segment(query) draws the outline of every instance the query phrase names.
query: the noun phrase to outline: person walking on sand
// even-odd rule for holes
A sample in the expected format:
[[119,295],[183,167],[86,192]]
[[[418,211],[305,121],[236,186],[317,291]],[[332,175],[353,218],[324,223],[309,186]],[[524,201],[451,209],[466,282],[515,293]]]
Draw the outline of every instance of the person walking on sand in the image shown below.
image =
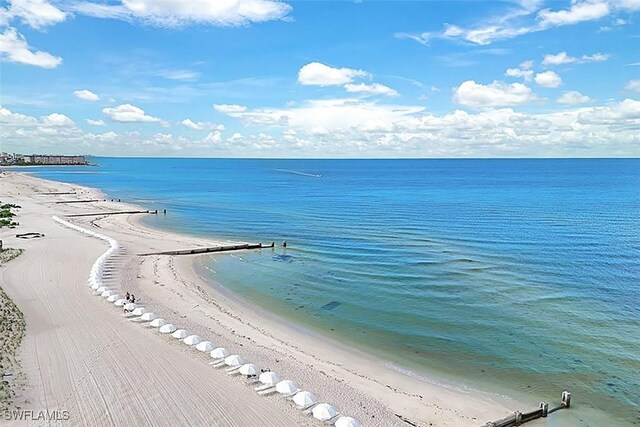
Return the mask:
[[133,294],[131,294],[130,299],[131,303],[135,303],[135,295]]
[[125,296],[127,301],[130,301],[130,293],[128,292],[126,292]]

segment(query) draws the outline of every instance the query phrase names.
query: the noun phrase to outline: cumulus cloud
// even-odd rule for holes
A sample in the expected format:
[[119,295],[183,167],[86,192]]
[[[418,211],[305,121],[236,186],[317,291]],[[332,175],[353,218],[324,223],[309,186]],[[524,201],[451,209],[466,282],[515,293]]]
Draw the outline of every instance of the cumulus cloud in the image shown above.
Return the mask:
[[86,119],[86,122],[91,125],[94,126],[105,126],[105,124],[103,120],[97,119],[99,120],[90,119]]
[[79,99],[87,101],[96,101],[100,100],[100,97],[96,94],[88,90],[84,89],[85,90],[78,90],[73,92],[75,96]]
[[572,105],[577,104],[587,103],[593,101],[589,96],[584,95],[577,91],[568,91],[563,93],[560,97],[557,98],[556,102],[562,104],[568,104]]
[[[246,122],[258,117],[257,123],[271,123],[253,132],[249,127],[226,138],[215,130],[201,138],[189,138],[168,133],[145,135],[137,131],[118,133],[111,131],[100,133],[84,132],[74,126],[45,125],[45,117],[37,118],[0,108],[0,137],[4,141],[3,149],[11,151],[45,151],[54,147],[59,151],[99,154],[170,155],[177,152],[190,156],[205,155],[279,157],[286,156],[305,157],[330,156],[465,157],[474,156],[515,157],[538,156],[640,156],[640,101],[629,99],[598,106],[568,108],[558,112],[533,114],[517,112],[510,108],[487,109],[472,113],[459,110],[444,114],[432,114],[417,106],[382,105],[361,100],[335,99],[311,101],[285,108],[245,109],[237,118]],[[263,121],[260,116],[270,118]]]
[[161,122],[161,119],[148,115],[140,108],[130,104],[123,104],[116,107],[109,107],[102,110],[104,114],[112,120],[118,122]]
[[610,13],[609,3],[604,0],[586,0],[584,1],[573,1],[569,9],[554,11],[547,9],[541,10],[538,14],[538,18],[542,26],[558,26],[576,24],[582,22],[596,20],[606,16]]
[[4,33],[0,34],[0,58],[7,61],[12,62],[26,64],[48,69],[54,68],[62,63],[62,58],[50,54],[42,51],[34,51],[28,44],[25,38],[13,28],[6,28]]
[[6,22],[14,18],[18,18],[24,23],[36,29],[41,29],[47,26],[56,24],[65,20],[67,14],[47,1],[43,0],[8,0],[8,7],[1,12],[4,16]]
[[562,84],[562,80],[560,76],[556,73],[552,71],[548,71],[536,74],[535,79],[536,84],[543,87],[550,88],[556,88]]
[[393,97],[400,95],[397,91],[384,85],[376,83],[371,84],[361,83],[359,84],[347,83],[344,87],[347,92],[352,93],[358,93],[368,95],[381,95]]
[[597,62],[606,61],[609,57],[609,55],[601,53],[597,53],[590,55],[584,55],[579,58],[568,55],[566,51],[562,51],[557,54],[547,54],[544,58],[542,64],[546,66],[560,65],[574,63],[578,63]]
[[632,80],[628,82],[628,83],[625,87],[626,90],[636,92],[640,92],[640,79],[635,79],[637,80]]
[[530,81],[534,73],[532,69],[534,64],[534,61],[525,61],[520,64],[518,68],[510,68],[506,70],[505,75],[511,77],[518,78],[522,78],[526,81]]
[[219,112],[224,114],[231,115],[238,113],[242,113],[242,112],[246,111],[247,107],[233,104],[214,104],[214,109]]
[[313,62],[307,64],[300,68],[298,75],[298,82],[303,85],[322,86],[327,86],[344,85],[352,82],[356,77],[366,77],[370,74],[362,70],[347,68],[336,68],[317,62]]
[[520,83],[516,83],[508,84],[503,82],[495,81],[490,84],[486,85],[471,80],[467,80],[455,89],[453,99],[459,104],[475,108],[486,108],[510,106],[524,104],[532,101],[536,99],[535,95],[529,87]]
[[74,122],[70,118],[63,114],[57,113],[53,113],[42,117],[42,124],[49,126],[75,126]]
[[196,130],[210,130],[215,129],[213,130],[221,131],[225,130],[224,125],[219,124],[215,124],[207,122],[195,122],[190,119],[185,119],[181,122],[183,126],[189,129]]
[[185,1],[179,0],[122,0],[116,4],[96,3],[84,1],[70,4],[70,8],[74,11],[96,17],[116,19],[133,20],[146,24],[175,27],[193,24],[204,24],[220,26],[234,26],[285,19],[292,8],[284,2],[273,0],[246,0],[224,1],[196,0]]

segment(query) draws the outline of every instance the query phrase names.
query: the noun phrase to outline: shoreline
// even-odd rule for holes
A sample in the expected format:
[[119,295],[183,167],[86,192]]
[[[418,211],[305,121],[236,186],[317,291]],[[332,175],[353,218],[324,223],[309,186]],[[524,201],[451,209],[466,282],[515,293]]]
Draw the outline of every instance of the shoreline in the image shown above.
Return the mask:
[[[158,305],[158,311],[164,310],[193,323],[193,329],[205,327],[213,321],[219,324],[217,330],[208,329],[219,336],[219,341],[226,340],[245,347],[240,341],[248,341],[262,350],[255,352],[253,360],[264,360],[261,365],[279,363],[296,372],[296,364],[304,364],[304,369],[298,369],[299,382],[309,384],[309,389],[339,407],[349,407],[353,399],[351,394],[340,393],[332,400],[333,389],[322,386],[329,379],[337,384],[348,383],[355,395],[370,404],[381,404],[384,408],[376,414],[383,419],[397,413],[420,425],[453,426],[475,425],[500,418],[516,410],[529,410],[535,407],[534,403],[524,404],[520,401],[475,390],[466,390],[438,381],[428,382],[388,368],[383,360],[369,354],[345,347],[343,343],[296,325],[245,300],[220,284],[211,286],[212,280],[203,280],[194,267],[200,257],[162,257],[154,256],[132,262],[123,271],[136,279],[126,283],[143,299],[143,304]],[[211,241],[156,229],[144,224],[139,216],[123,215],[74,221],[80,225],[99,226],[101,231],[133,247],[148,246],[150,242],[140,242],[140,236],[153,237],[153,248],[163,246],[158,240],[187,241],[192,244],[203,244]],[[84,192],[104,198],[101,191],[77,185],[45,180],[18,172],[10,172],[46,185],[79,188]],[[156,279],[168,271],[173,277],[175,284],[162,284]],[[112,209],[116,206],[136,206],[128,203],[96,202],[89,205],[108,205]],[[362,422],[366,425],[368,411],[356,408]],[[66,205],[65,210],[77,212],[83,207]],[[396,422],[391,425],[402,425],[399,419],[387,418]],[[313,378],[320,371],[326,379]],[[331,358],[326,358],[327,348],[331,348]],[[544,425],[544,422],[535,422],[530,425]],[[202,301],[210,306],[200,308]],[[322,391],[312,388],[315,383]]]

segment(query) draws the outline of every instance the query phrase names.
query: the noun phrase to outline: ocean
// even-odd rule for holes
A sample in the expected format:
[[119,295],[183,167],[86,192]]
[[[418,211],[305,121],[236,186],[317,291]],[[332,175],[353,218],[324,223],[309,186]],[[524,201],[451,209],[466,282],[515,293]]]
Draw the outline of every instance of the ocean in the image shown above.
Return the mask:
[[[44,167],[26,169],[41,177],[100,188],[110,197],[168,211],[168,215],[148,216],[145,221],[152,226],[201,236],[277,244],[275,249],[202,257],[198,264],[201,272],[246,299],[293,322],[377,355],[402,373],[447,378],[463,386],[503,394],[517,393],[530,399],[534,408],[538,398],[557,403],[562,390],[572,391],[574,406],[605,413],[613,426],[640,425],[640,159],[379,160],[300,160],[95,158],[100,167]],[[600,425],[575,412],[586,427]],[[287,249],[278,245],[286,239]]]

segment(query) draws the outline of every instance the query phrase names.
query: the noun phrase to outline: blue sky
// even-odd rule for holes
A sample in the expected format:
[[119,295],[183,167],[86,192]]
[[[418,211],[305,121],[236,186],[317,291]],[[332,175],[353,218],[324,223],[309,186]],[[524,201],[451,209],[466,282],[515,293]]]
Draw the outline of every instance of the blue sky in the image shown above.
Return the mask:
[[563,157],[640,156],[640,0],[508,1],[323,2],[319,1],[281,2],[270,0],[129,0],[100,2],[76,1],[12,0],[0,2],[0,51],[1,63],[0,130],[3,151],[149,156],[268,157]]

